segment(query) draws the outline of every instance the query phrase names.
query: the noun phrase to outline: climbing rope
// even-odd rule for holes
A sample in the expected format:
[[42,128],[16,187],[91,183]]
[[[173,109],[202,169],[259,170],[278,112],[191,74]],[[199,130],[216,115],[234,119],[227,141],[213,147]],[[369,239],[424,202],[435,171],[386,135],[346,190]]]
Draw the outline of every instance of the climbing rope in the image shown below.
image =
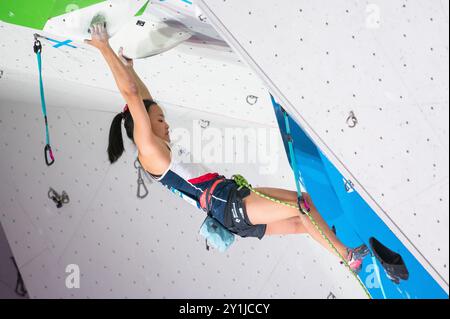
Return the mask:
[[[238,174],[232,176],[232,178],[238,186],[238,189],[245,187],[259,196],[272,201],[289,207],[299,209],[300,213],[307,215],[311,222],[325,240],[341,260],[341,264],[344,264],[360,284],[368,298],[372,300],[372,298],[368,290],[356,273],[351,269],[346,259],[341,254],[322,229],[311,214],[310,209],[306,201],[301,194],[299,183],[298,171],[296,166],[295,155],[293,151],[293,140],[290,134],[290,129],[286,111],[282,109],[284,115],[289,146],[291,162],[293,167],[296,183],[298,197],[297,198],[298,203],[297,205],[287,202],[278,199],[262,193],[254,189],[247,181],[244,177]],[[299,204],[303,202],[306,209],[305,209]]]
[[273,197],[269,196],[258,191],[253,188],[242,175],[236,174],[232,176],[232,178],[236,183],[238,186],[238,190],[239,190],[243,187],[247,188],[259,196],[277,203],[297,209],[298,209],[298,205],[283,201]]

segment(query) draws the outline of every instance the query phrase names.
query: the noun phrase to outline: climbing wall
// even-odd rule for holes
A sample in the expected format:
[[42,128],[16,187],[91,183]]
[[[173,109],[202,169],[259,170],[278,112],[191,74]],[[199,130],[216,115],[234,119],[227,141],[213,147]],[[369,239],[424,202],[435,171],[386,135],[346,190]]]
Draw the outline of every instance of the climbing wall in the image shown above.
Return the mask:
[[448,40],[449,20],[449,3],[443,0],[421,1],[395,1],[381,0],[368,2],[358,1],[278,1],[274,2],[226,0],[222,1],[201,0],[196,3],[226,41],[263,81],[278,100],[298,122],[314,141],[361,195],[448,293],[449,225],[448,209],[449,177],[449,102],[448,98],[449,84]]
[[[45,133],[40,104],[36,58],[32,50],[34,30],[0,23],[0,219],[31,298],[364,298],[364,292],[334,257],[305,235],[273,236],[262,240],[237,238],[237,242],[225,253],[205,249],[205,243],[197,232],[205,215],[158,185],[147,183],[149,194],[145,199],[137,199],[137,172],[133,165],[135,150],[128,140],[125,144],[126,154],[116,163],[110,166],[106,153],[109,126],[114,115],[121,110],[124,103],[101,56],[89,47],[74,43],[77,48],[64,46],[56,48],[43,40],[43,70],[51,143],[57,161],[49,168],[43,163]],[[267,89],[254,72],[236,58],[233,63],[208,57],[204,48],[185,46],[144,61],[135,61],[135,68],[148,86],[154,98],[165,109],[173,138],[180,138],[181,132],[192,137],[196,130],[216,129],[221,135],[234,128],[261,130],[273,138],[266,141],[250,137],[250,142],[258,145],[257,161],[248,156],[241,163],[235,158],[230,164],[224,160],[204,165],[229,177],[235,173],[243,173],[254,186],[266,186],[295,189],[290,168],[283,150]],[[49,187],[69,195],[70,202],[59,209],[48,197]],[[79,281],[71,280],[79,274]]]
[[[54,90],[51,80],[47,80],[51,139],[56,159],[54,166],[46,168],[43,158],[43,128],[39,104],[35,101],[23,102],[2,89],[19,86],[26,92],[32,92],[38,100],[35,83],[23,82],[24,77],[2,83],[1,119],[1,177],[2,183],[0,217],[30,294],[31,298],[133,298],[186,298],[309,297],[326,298],[331,292],[338,297],[363,297],[358,288],[338,262],[305,236],[274,237],[260,241],[256,239],[239,239],[227,254],[205,250],[205,244],[197,232],[204,217],[202,213],[158,185],[147,183],[149,194],[144,200],[136,199],[137,175],[133,165],[134,148],[127,142],[125,157],[112,166],[107,161],[106,152],[108,128],[114,113],[89,110],[65,104],[67,97],[61,92]],[[257,186],[267,185],[294,189],[289,170],[282,148],[273,154],[279,159],[278,169],[270,175],[262,175],[258,168],[266,165],[242,164],[204,164],[213,171],[218,170],[228,176],[234,172],[241,172]],[[169,123],[174,127],[187,130],[192,134],[194,124],[203,119],[222,132],[231,127],[258,127],[245,121],[229,120],[203,112],[186,111],[175,106],[161,103],[167,110]],[[71,202],[59,209],[47,196],[49,186],[60,192],[67,191]],[[76,101],[82,105],[106,95],[103,90],[86,87]],[[80,288],[68,289],[65,280],[72,272],[72,265],[78,265],[80,272]],[[65,89],[72,90],[78,88],[67,81]],[[110,99],[119,104],[121,98],[117,97]]]

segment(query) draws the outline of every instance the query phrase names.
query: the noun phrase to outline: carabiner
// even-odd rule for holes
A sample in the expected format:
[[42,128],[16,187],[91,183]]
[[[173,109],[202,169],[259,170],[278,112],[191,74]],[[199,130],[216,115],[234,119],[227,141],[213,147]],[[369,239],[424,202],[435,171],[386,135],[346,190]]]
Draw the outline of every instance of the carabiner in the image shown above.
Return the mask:
[[308,212],[312,211],[311,210],[311,206],[310,208],[309,204],[303,196],[302,195],[302,199],[305,207],[307,211]]
[[54,189],[50,187],[48,193],[48,197],[53,200],[57,199],[59,196]]
[[302,208],[301,204],[303,201],[304,207],[305,207],[307,212],[310,212],[310,208],[311,209],[309,205],[306,201],[303,196],[299,196],[298,195],[297,200],[298,207],[300,211],[304,216],[306,214],[304,210]]
[[134,162],[134,166],[136,169],[140,169],[142,167],[138,158],[136,158],[136,160]]
[[[55,161],[51,147],[49,144],[47,144],[44,149],[45,160],[47,165],[47,166],[51,166],[54,162]],[[51,161],[49,160],[48,155],[50,156],[51,160]]]
[[[137,179],[138,186],[137,193],[137,197],[141,199],[145,198],[148,194],[148,190],[146,186],[142,177],[142,176],[141,172],[142,168],[138,168],[138,181]],[[141,187],[143,187],[145,191],[145,193],[141,195]]]
[[347,125],[351,128],[353,128],[357,125],[358,121],[353,111],[350,111],[349,115],[346,121]]
[[65,204],[69,203],[70,200],[68,194],[64,191],[62,191],[61,200],[61,202]]
[[[137,197],[141,199],[145,198],[148,194],[148,190],[142,178],[139,178],[137,182],[138,182]],[[141,187],[143,187],[145,192],[145,193],[141,195],[140,192]]]
[[352,192],[354,190],[354,186],[351,180],[348,180],[344,179],[345,183],[344,181],[344,186],[347,193]]
[[34,46],[33,48],[35,53],[37,54],[42,52],[42,47],[41,43],[37,38],[35,35],[35,39]]

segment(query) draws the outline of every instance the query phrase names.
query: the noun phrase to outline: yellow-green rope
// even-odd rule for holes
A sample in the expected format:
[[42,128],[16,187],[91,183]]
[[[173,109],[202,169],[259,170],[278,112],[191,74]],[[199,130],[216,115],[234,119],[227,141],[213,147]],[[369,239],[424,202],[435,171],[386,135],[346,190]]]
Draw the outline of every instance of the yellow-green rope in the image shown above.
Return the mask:
[[[352,274],[357,280],[370,300],[372,298],[370,294],[366,287],[361,280],[357,275],[350,267],[346,259],[342,256],[334,245],[315,220],[311,214],[307,211],[300,207],[300,209],[303,213],[307,215],[311,222],[330,246],[336,253],[340,258],[343,263],[346,267]],[[273,197],[269,196],[258,191],[253,188],[242,175],[236,174],[231,177],[239,187],[240,190],[242,187],[246,187],[250,190],[256,194],[261,197],[283,205],[297,209],[299,209],[298,205],[283,201]]]

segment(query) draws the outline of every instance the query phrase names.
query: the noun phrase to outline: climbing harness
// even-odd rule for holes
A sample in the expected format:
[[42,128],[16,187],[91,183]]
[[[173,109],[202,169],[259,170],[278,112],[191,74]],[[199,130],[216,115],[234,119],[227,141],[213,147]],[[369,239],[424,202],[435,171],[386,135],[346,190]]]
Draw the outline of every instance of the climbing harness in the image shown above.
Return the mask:
[[[301,208],[300,204],[301,198],[300,188],[299,181],[301,178],[299,171],[297,167],[293,145],[293,139],[291,134],[288,115],[286,111],[280,105],[285,121],[286,135],[284,138],[287,140],[289,148],[289,155],[292,167],[294,171],[296,187],[297,188],[298,198],[297,196],[299,206],[297,207]],[[351,269],[346,259],[339,252],[315,220],[308,209],[304,210],[299,209],[307,215],[311,222],[321,235],[325,239],[329,245],[335,252],[341,260],[341,264],[345,265],[345,266],[351,273],[359,283],[370,300],[372,298],[368,290],[356,273]],[[272,101],[274,101],[273,98],[272,96]]]
[[211,210],[211,203],[212,195],[216,187],[221,183],[225,181],[225,177],[221,177],[215,181],[214,182],[210,187],[203,191],[199,199],[199,203],[201,208],[209,215]]
[[[232,178],[238,186],[238,190],[239,190],[243,187],[245,187],[256,194],[261,197],[272,201],[292,208],[298,209],[299,207],[299,206],[288,202],[283,201],[278,199],[262,193],[254,189],[247,181],[242,175],[236,174],[231,177]],[[301,196],[301,201],[304,205],[307,211],[310,211],[310,208],[307,202]],[[302,211],[302,215],[306,213]],[[300,209],[304,209],[301,206],[300,206]]]
[[[199,201],[196,200],[173,187],[163,185],[170,190],[170,191],[197,208],[207,212],[207,216],[200,227],[199,234],[205,238],[206,250],[209,250],[210,246],[222,252],[229,248],[234,241],[234,234],[226,228],[211,215],[210,208],[212,195],[215,188],[221,182],[226,179],[222,178],[214,182],[210,188],[204,190]],[[141,175],[142,166],[138,158],[135,159],[135,168],[139,168],[138,189],[138,198],[139,196],[139,188],[141,184],[147,190]],[[147,173],[144,169],[144,174],[148,174]],[[146,195],[140,198],[147,196],[147,193]]]
[[42,51],[42,47],[41,43],[38,39],[38,35],[35,33],[34,51],[37,55],[39,75],[40,91],[42,111],[44,116],[46,132],[46,144],[44,148],[44,156],[47,167],[53,164],[55,160],[50,143],[50,138],[49,134],[48,123],[45,100],[43,83],[42,76],[42,60],[41,55]]
[[[145,198],[148,194],[149,193],[147,188],[142,177],[142,173],[143,169],[138,159],[136,159],[134,163],[134,166],[137,170],[138,168],[138,176],[137,185],[138,183],[137,192],[137,197],[141,199]],[[141,187],[145,192],[146,193],[141,194]]]

